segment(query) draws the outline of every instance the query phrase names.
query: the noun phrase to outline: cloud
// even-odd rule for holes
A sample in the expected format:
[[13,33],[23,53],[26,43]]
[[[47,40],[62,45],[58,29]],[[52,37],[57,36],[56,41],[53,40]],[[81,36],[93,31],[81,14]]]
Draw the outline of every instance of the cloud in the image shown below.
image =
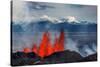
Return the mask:
[[14,0],[13,3],[13,22],[14,20],[17,24],[18,21],[23,21],[30,22],[30,21],[35,19],[33,18],[37,18],[44,15],[47,15],[51,17],[55,17],[57,18],[61,17],[72,16],[76,17],[79,21],[85,21],[96,22],[97,20],[97,8],[96,6],[84,5],[80,5],[66,4],[61,4],[51,3],[37,2],[26,1],[22,1]]
[[25,22],[29,22],[33,20],[34,20],[35,17],[30,15],[30,12],[27,7],[26,2],[17,0],[14,0],[13,2],[12,9],[13,7],[12,13],[13,11],[12,21],[16,23]]
[[[72,4],[68,5],[72,8],[83,8],[87,5],[70,5]],[[66,6],[68,6],[67,4]]]
[[30,10],[44,10],[50,8],[51,9],[55,7],[52,6],[44,4],[46,3],[34,2],[27,2],[27,5]]
[[76,23],[81,23],[73,16],[68,16],[64,18],[68,21],[67,22],[71,23],[75,22]]

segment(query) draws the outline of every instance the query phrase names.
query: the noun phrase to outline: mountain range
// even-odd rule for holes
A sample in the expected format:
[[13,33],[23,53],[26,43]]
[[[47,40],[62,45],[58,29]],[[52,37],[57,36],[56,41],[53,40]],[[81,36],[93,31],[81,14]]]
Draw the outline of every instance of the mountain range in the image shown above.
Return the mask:
[[50,31],[60,31],[62,28],[64,31],[71,32],[96,32],[97,30],[97,24],[92,22],[84,21],[78,21],[68,18],[70,19],[66,18],[68,19],[63,18],[59,19],[46,17],[41,17],[43,18],[35,19],[34,21],[26,22],[25,21],[23,22],[15,21],[17,22],[12,22],[12,31],[15,32],[19,32],[30,31],[28,32],[36,31],[40,31],[41,32],[49,30]]

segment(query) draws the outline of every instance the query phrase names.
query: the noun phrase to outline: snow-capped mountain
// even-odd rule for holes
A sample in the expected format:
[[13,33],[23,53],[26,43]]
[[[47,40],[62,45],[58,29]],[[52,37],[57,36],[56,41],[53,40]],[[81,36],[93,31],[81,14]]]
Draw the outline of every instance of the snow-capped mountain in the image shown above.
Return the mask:
[[75,17],[71,16],[60,18],[50,17],[46,15],[44,15],[38,18],[33,18],[32,20],[32,18],[28,21],[29,20],[25,21],[26,20],[21,21],[17,20],[19,21],[12,21],[12,23],[14,31],[19,30],[17,29],[21,28],[21,30],[26,31],[24,30],[29,31],[29,30],[32,31],[36,31],[34,30],[38,31],[42,31],[51,30],[56,31],[54,30],[59,31],[62,29],[64,29],[64,31],[71,32],[80,32],[78,31],[82,32],[86,31],[91,32],[97,31],[96,28],[97,24],[96,23],[92,23],[87,21],[78,21]]
[[[62,17],[62,18],[51,17],[47,15],[44,15],[38,18],[30,17],[26,17],[22,20],[23,19],[15,21],[13,20],[14,23],[17,24],[29,23],[33,22],[36,23],[40,21],[48,21],[55,24],[64,23],[77,24],[91,24],[91,22],[85,21],[80,21],[78,20],[73,16]],[[94,24],[96,24],[95,22]],[[30,18],[30,19],[29,20],[29,18]]]

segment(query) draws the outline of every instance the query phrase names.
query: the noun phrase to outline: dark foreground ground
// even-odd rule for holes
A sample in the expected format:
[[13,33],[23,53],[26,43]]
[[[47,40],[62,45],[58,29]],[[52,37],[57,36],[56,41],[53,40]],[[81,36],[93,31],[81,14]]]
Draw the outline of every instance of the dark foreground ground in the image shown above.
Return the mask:
[[46,64],[50,64],[65,63],[80,62],[96,61],[97,61],[97,53],[94,54],[86,57],[83,57],[79,54],[73,51],[71,51],[65,50],[67,51],[58,52],[46,57],[45,57],[42,59],[34,53],[30,52],[32,53],[28,53],[26,54],[22,52],[12,53],[11,59],[12,57],[11,61],[11,65],[14,66],[30,65],[35,65]]

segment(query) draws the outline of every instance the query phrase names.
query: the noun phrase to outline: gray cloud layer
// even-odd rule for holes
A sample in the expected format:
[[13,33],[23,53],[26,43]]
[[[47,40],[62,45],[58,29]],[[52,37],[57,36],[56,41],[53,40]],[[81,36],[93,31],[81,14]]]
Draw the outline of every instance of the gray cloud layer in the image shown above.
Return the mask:
[[97,6],[93,5],[81,5],[67,4],[62,4],[52,3],[38,2],[31,2],[27,1],[29,2],[25,1],[14,1],[13,4],[13,15],[14,21],[17,20],[15,21],[22,20],[27,20],[25,21],[30,20],[34,20],[32,19],[37,18],[41,16],[46,15],[53,17],[62,17],[73,16],[77,18],[79,20],[84,21],[97,22]]

